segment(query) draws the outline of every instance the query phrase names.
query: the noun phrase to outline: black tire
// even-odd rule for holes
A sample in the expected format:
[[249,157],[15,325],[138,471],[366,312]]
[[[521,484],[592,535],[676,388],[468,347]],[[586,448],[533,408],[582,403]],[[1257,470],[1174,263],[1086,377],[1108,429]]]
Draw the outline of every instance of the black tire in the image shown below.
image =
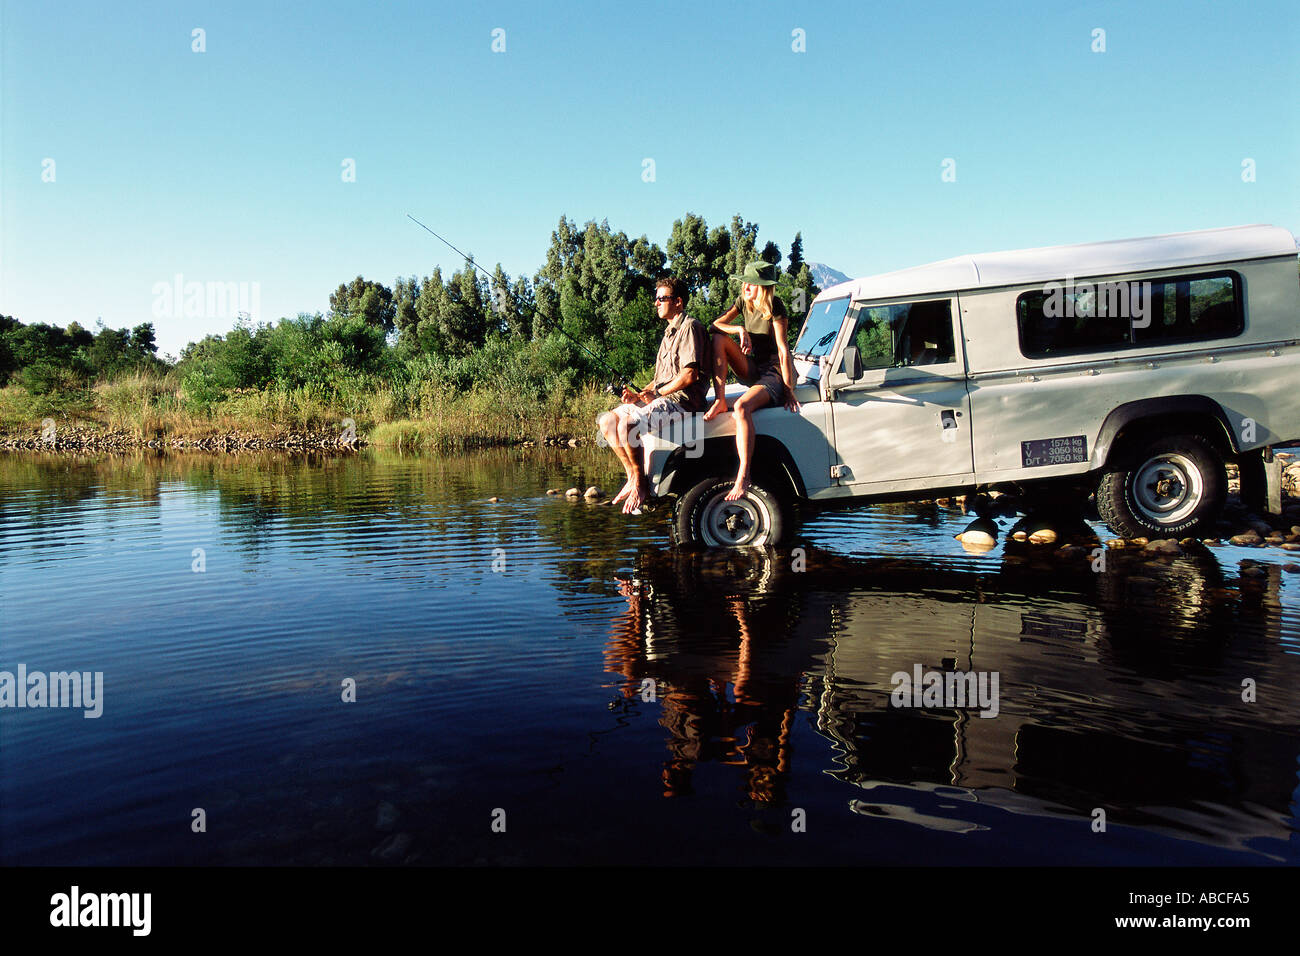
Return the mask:
[[1096,491],[1096,503],[1099,516],[1115,534],[1128,538],[1143,536],[1154,538],[1189,536],[1209,529],[1221,512],[1226,496],[1227,483],[1222,456],[1209,440],[1195,433],[1160,438],[1122,455],[1117,465],[1103,474]]
[[713,547],[779,546],[792,533],[794,525],[792,510],[783,498],[754,481],[743,497],[733,502],[724,501],[733,484],[733,480],[711,476],[698,482],[676,501],[671,520],[673,541],[677,544],[696,544]]

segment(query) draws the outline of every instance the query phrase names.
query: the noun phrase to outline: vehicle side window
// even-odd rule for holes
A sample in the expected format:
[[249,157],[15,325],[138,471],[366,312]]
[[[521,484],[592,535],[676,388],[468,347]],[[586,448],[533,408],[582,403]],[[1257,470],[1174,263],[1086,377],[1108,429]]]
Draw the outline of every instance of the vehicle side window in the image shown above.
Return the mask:
[[1016,305],[1021,351],[1028,358],[1049,358],[1059,355],[1118,350],[1164,343],[1189,342],[1237,336],[1244,329],[1238,277],[1233,273],[1131,281],[1048,283],[1043,289],[1019,295]]
[[942,364],[955,361],[955,351],[950,299],[858,308],[851,344],[857,345],[864,369],[875,369]]
[[1233,276],[1217,276],[1177,281],[1152,283],[1151,321],[1149,327],[1135,327],[1136,344],[1140,345],[1163,341],[1190,340],[1236,336],[1242,331],[1241,315],[1236,306],[1236,290]]

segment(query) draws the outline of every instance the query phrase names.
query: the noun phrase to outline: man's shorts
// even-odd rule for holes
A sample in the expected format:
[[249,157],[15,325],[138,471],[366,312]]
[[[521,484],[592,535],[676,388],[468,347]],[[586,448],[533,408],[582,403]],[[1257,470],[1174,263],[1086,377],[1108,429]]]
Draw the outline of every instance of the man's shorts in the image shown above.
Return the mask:
[[751,378],[741,377],[737,372],[737,377],[740,382],[748,387],[759,385],[765,389],[769,396],[769,404],[773,407],[782,407],[785,402],[785,384],[780,372],[779,366],[775,361],[757,368],[755,377]]
[[628,438],[644,436],[647,432],[668,436],[673,429],[679,430],[687,417],[693,413],[685,409],[675,395],[659,397],[644,405],[624,404],[617,407],[614,411],[629,420]]

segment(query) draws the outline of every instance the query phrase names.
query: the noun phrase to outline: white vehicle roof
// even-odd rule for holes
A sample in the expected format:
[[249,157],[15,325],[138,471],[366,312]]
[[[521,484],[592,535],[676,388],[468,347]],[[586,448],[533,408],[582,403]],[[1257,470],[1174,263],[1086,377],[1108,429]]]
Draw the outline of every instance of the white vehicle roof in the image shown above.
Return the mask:
[[855,299],[870,299],[1047,282],[1066,278],[1115,275],[1155,269],[1219,263],[1297,254],[1297,240],[1287,229],[1268,225],[1247,225],[1148,237],[960,256],[924,265],[843,282],[820,292],[818,300],[850,295]]

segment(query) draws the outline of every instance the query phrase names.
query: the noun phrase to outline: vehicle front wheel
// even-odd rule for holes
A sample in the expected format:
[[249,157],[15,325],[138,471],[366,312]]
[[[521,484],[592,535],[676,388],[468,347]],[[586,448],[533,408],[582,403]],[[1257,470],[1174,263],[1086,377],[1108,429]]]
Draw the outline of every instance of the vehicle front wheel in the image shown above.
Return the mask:
[[1096,491],[1096,504],[1100,517],[1115,533],[1127,538],[1143,536],[1164,538],[1206,530],[1217,518],[1225,501],[1227,484],[1222,456],[1206,438],[1193,434],[1158,439],[1123,456],[1119,465],[1103,474]]
[[727,502],[726,496],[733,486],[733,480],[713,476],[700,481],[677,500],[672,517],[673,540],[679,544],[700,544],[710,547],[775,546],[781,544],[793,528],[793,518],[790,507],[781,497],[755,481],[741,498]]

